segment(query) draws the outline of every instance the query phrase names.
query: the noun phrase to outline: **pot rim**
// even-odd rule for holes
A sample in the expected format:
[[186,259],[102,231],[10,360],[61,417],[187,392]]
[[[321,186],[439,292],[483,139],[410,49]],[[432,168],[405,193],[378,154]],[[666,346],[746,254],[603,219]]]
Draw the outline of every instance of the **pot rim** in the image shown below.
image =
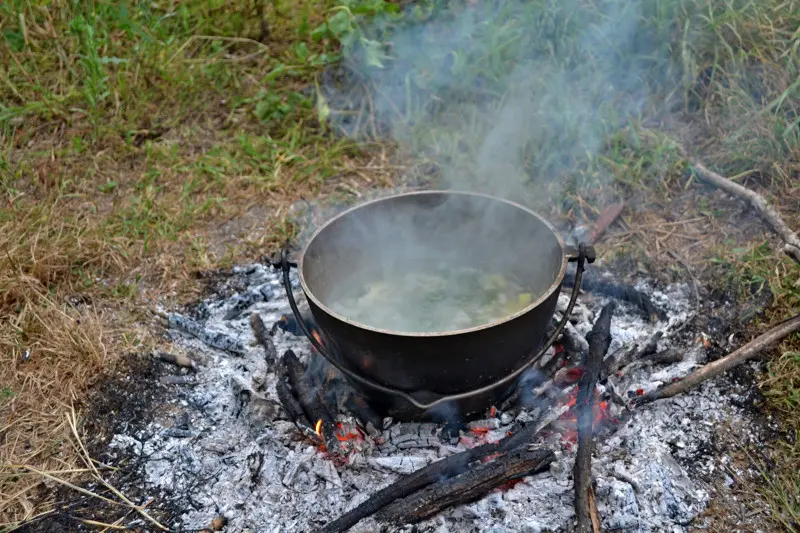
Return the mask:
[[[439,337],[446,337],[476,332],[492,328],[509,322],[529,312],[540,305],[550,297],[561,285],[565,276],[568,260],[565,243],[552,224],[540,215],[530,209],[515,202],[487,194],[455,190],[427,190],[401,193],[387,196],[361,203],[342,212],[331,218],[321,225],[312,235],[304,247],[298,265],[298,275],[305,296],[313,302],[316,306],[329,315],[352,326],[372,332],[404,337],[418,337],[422,338]],[[359,209],[374,204],[402,197],[435,194],[460,195],[478,197],[501,202],[521,210],[536,218],[548,228],[556,238],[561,250],[561,266],[555,280],[548,289],[541,294],[536,300],[524,308],[516,312],[489,323],[458,330],[439,332],[416,332],[400,331],[377,328],[348,318],[334,311],[324,304],[314,294],[307,285],[304,274],[304,261],[307,250],[312,243],[322,232],[336,221]]]

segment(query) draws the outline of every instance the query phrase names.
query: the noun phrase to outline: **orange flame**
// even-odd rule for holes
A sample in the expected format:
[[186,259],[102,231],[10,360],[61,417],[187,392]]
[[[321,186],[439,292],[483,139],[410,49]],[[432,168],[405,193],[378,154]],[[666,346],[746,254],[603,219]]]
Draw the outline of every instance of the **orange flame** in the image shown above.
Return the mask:
[[316,329],[311,329],[312,336],[315,338],[320,345],[324,345],[323,341],[320,334],[319,333]]
[[321,438],[322,436],[322,427],[323,421],[324,420],[320,419],[316,422],[315,427],[315,431],[317,435]]

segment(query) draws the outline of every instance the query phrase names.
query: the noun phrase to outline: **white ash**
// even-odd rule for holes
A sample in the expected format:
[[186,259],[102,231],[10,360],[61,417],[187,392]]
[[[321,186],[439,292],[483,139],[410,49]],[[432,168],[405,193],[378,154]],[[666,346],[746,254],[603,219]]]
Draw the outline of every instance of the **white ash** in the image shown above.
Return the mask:
[[[128,434],[116,434],[111,445],[122,453],[140,455],[145,482],[186,511],[173,526],[180,530],[202,529],[219,513],[228,519],[227,531],[311,531],[344,513],[392,481],[433,461],[490,438],[500,439],[517,419],[530,418],[529,413],[498,413],[483,426],[472,424],[473,429],[485,428],[485,432],[470,432],[452,441],[443,436],[437,426],[429,424],[392,424],[375,439],[366,435],[339,470],[286,419],[277,401],[274,369],[265,362],[264,349],[255,343],[249,320],[250,311],[258,312],[268,328],[290,309],[280,283],[280,274],[261,264],[235,269],[233,282],[247,285],[247,294],[208,300],[200,308],[204,319],[185,329],[173,318],[169,334],[177,348],[189,353],[200,362],[193,384],[167,385],[175,394],[163,412],[172,414]],[[727,423],[744,431],[751,426],[746,414],[717,385],[707,384],[688,394],[639,408],[619,430],[598,442],[593,465],[600,514],[605,530],[681,532],[708,505],[711,480],[726,474],[711,446],[715,425]],[[495,491],[473,504],[452,508],[417,526],[414,531],[534,532],[570,530],[574,513],[571,474],[574,455],[570,442],[556,434],[550,436],[558,457],[547,472],[532,476],[504,491]],[[684,375],[704,360],[703,346],[690,335],[670,335],[691,315],[690,292],[684,285],[657,290],[638,284],[667,314],[667,321],[649,324],[628,304],[621,304],[613,316],[611,353],[636,343],[643,343],[657,331],[665,331],[657,347],[684,350],[683,362],[655,370],[646,364],[632,369],[616,381],[616,392],[625,399]],[[585,336],[606,299],[583,293],[576,308],[574,329]],[[308,341],[278,329],[273,338],[279,355],[290,348],[306,363],[310,353]],[[363,520],[352,532],[377,531],[374,519]],[[623,417],[623,407],[609,400],[609,417]],[[384,531],[411,531],[411,527],[388,526]],[[340,415],[340,421],[350,424],[352,420]]]

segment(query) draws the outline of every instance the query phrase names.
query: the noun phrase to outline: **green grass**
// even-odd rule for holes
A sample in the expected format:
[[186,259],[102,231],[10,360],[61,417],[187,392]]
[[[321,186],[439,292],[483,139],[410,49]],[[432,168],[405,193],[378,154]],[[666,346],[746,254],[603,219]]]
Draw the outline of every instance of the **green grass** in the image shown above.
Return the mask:
[[[769,362],[766,374],[761,378],[760,387],[765,398],[765,408],[778,413],[784,430],[790,437],[785,441],[777,441],[767,450],[755,450],[750,455],[761,479],[754,489],[769,505],[772,521],[786,531],[794,531],[800,523],[800,475],[797,468],[800,464],[800,368],[800,339],[796,334],[782,343],[778,350],[779,355]],[[714,261],[714,272],[721,287],[732,290],[734,297],[744,304],[766,291],[771,295],[771,302],[761,322],[769,324],[797,315],[800,310],[800,268],[778,250],[774,250],[767,242],[757,242],[743,247],[726,247]],[[765,453],[772,464],[763,459]]]
[[[4,406],[23,414],[2,430],[8,435],[31,435],[27,447],[4,447],[1,461],[49,466],[59,450],[62,409],[72,396],[81,397],[118,353],[153,341],[135,326],[143,302],[169,294],[192,294],[189,271],[223,266],[265,253],[292,234],[286,208],[298,198],[333,192],[335,177],[368,164],[377,146],[411,160],[437,162],[442,182],[522,198],[542,210],[591,221],[610,198],[634,198],[641,217],[698,190],[675,143],[679,141],[716,168],[760,189],[786,213],[795,213],[800,168],[800,2],[793,0],[535,0],[504,2],[388,2],[384,0],[165,0],[145,1],[6,0],[0,6],[0,244],[0,392]],[[800,309],[797,267],[760,240],[707,251],[718,280],[743,298],[767,286],[776,298],[767,320],[776,320]],[[786,346],[785,355],[773,362],[763,387],[769,401],[796,430],[797,346]],[[786,476],[767,479],[763,489],[776,510],[775,520],[789,529],[797,503],[796,451],[776,451]],[[33,513],[35,499],[17,477],[0,478],[0,522],[15,522]],[[231,237],[221,226],[249,215],[260,220],[259,233]],[[332,66],[352,73],[358,83],[337,95],[324,71]],[[724,219],[725,209],[699,192],[693,209],[710,220]],[[37,366],[17,366],[23,351],[31,349]],[[71,301],[92,301],[93,315]],[[390,149],[380,132],[393,135]]]

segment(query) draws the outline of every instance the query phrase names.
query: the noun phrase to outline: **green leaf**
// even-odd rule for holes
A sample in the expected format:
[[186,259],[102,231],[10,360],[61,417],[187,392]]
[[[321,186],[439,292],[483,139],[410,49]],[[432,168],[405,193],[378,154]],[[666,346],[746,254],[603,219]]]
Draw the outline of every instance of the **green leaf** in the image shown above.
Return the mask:
[[369,66],[375,67],[380,69],[384,68],[383,60],[387,59],[388,56],[384,53],[382,44],[376,41],[362,38],[361,43],[364,49],[364,53],[365,63]]
[[104,184],[99,185],[98,188],[99,191],[105,193],[109,193],[113,191],[117,186],[117,182],[112,180]]

